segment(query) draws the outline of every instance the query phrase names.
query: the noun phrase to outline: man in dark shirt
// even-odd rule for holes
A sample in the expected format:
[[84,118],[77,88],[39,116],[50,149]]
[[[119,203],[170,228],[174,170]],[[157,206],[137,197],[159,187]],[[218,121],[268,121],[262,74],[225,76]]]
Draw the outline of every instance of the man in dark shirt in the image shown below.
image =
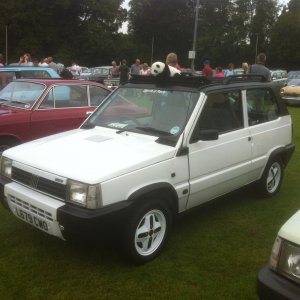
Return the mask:
[[259,53],[256,59],[256,64],[251,65],[249,69],[249,74],[264,75],[267,80],[270,81],[271,81],[271,75],[270,71],[266,66],[265,68],[266,56],[264,53]]
[[127,62],[124,58],[121,63],[121,66],[119,67],[120,77],[120,84],[123,84],[128,81],[129,77],[129,73],[130,71],[128,65],[127,67]]

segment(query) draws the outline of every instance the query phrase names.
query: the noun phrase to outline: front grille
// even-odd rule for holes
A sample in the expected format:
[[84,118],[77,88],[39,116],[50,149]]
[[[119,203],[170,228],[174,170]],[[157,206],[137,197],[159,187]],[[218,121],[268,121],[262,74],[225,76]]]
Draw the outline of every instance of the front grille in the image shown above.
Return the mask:
[[15,167],[12,167],[12,179],[24,185],[33,189],[60,199],[62,200],[66,200],[67,190],[66,185],[58,183],[31,173],[20,169]]
[[9,194],[9,200],[17,206],[33,214],[42,218],[53,222],[53,217],[51,213],[44,210],[28,203],[14,196]]

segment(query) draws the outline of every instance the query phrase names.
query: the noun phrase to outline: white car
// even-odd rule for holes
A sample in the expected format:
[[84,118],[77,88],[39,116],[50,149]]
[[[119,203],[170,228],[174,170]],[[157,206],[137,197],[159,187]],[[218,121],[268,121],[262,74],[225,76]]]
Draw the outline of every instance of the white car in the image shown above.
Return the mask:
[[294,150],[292,139],[292,121],[285,105],[271,83],[256,78],[234,78],[225,81],[181,75],[171,78],[144,76],[133,77],[131,81],[117,88],[107,98],[79,129],[40,139],[6,150],[2,156],[0,181],[3,187],[3,203],[15,216],[49,234],[64,239],[82,234],[99,237],[101,231],[122,230],[121,235],[125,251],[134,263],[144,263],[154,258],[161,252],[169,235],[173,219],[179,214],[229,192],[255,182],[264,196],[272,196],[280,190],[284,170]]
[[260,299],[283,299],[298,300],[300,297],[300,209],[281,227],[275,240],[271,254],[269,265],[268,265],[261,269],[258,275],[258,282],[257,289]]

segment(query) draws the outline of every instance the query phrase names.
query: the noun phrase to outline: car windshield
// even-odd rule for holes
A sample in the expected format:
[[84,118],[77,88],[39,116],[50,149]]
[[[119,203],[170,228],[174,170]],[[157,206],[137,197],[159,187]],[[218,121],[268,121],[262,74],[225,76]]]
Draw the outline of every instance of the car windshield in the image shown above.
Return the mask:
[[300,78],[298,79],[291,79],[288,81],[288,85],[300,85]]
[[133,88],[124,86],[115,91],[108,100],[103,103],[91,117],[83,124],[82,128],[91,128],[95,126],[99,126],[116,129],[118,132],[129,131],[140,132],[144,134],[152,135],[160,137],[167,136],[176,137],[182,132],[194,108],[199,96],[198,92],[167,90],[169,89],[147,88]]
[[300,85],[300,72],[291,72],[289,73],[288,74],[288,85]]
[[15,106],[23,108],[30,109],[40,96],[44,90],[45,86],[41,84],[36,83],[17,81],[15,81],[10,83],[0,91],[0,103],[3,105]]
[[91,71],[91,69],[86,67],[81,67],[81,73],[90,73]]

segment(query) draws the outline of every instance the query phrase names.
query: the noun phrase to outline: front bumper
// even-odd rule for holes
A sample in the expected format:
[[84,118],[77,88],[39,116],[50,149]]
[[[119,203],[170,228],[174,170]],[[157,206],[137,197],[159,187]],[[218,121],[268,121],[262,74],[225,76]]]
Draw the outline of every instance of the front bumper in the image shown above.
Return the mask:
[[287,96],[283,95],[282,98],[287,104],[294,105],[300,105],[300,95],[298,96]]
[[62,239],[67,239],[75,237],[86,237],[95,238],[102,234],[115,229],[122,228],[123,223],[129,211],[131,202],[125,201],[95,210],[90,210],[71,205],[30,189],[24,186],[14,182],[7,182],[0,177],[0,185],[3,192],[0,197],[3,203],[16,217],[49,234]]
[[261,300],[300,300],[300,286],[270,270],[269,266],[266,266],[260,270],[258,275],[257,282],[257,291],[258,295]]

